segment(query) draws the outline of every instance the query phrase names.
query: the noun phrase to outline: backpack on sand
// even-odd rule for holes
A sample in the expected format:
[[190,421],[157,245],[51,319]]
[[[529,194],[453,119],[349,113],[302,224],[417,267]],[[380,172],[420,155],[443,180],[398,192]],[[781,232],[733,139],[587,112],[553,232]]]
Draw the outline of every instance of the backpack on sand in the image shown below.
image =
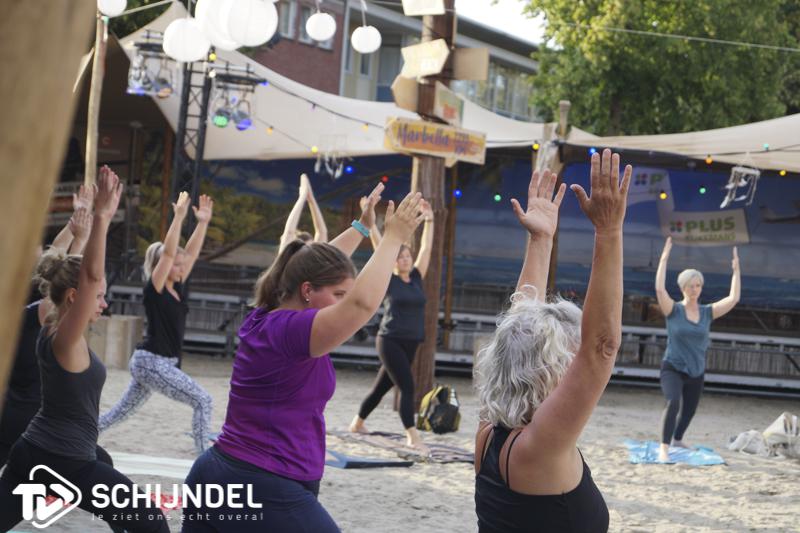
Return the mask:
[[439,434],[458,431],[460,422],[459,403],[455,389],[447,385],[437,384],[422,399],[417,420],[417,429],[425,431],[432,431]]

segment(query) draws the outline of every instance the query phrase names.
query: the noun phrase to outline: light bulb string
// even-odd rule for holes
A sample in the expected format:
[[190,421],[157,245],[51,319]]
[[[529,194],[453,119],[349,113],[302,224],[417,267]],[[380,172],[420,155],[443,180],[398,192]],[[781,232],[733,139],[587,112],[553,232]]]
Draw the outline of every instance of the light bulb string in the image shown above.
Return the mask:
[[367,11],[367,4],[366,0],[361,0],[362,10],[362,14],[361,12],[362,18],[362,26],[366,27],[367,25],[366,15]]

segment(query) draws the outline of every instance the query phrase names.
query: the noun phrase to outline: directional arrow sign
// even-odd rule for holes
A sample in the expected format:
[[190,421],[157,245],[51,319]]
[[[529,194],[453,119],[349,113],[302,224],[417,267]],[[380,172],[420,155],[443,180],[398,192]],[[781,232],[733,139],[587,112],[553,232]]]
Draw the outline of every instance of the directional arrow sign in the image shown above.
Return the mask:
[[462,121],[464,106],[464,101],[446,86],[440,82],[436,81],[433,114],[437,117],[452,125],[457,127],[461,125]]
[[423,121],[394,118],[388,118],[385,130],[384,147],[395,151],[429,155],[443,158],[450,161],[455,160],[478,164],[483,164],[485,159],[486,143],[485,134],[477,132],[455,128],[450,126]]
[[406,78],[415,78],[438,74],[442,71],[449,55],[450,51],[444,39],[439,39],[422,43],[402,48],[401,52],[404,60],[404,65],[400,75]]
[[440,15],[445,14],[444,0],[402,0],[404,15],[409,16]]

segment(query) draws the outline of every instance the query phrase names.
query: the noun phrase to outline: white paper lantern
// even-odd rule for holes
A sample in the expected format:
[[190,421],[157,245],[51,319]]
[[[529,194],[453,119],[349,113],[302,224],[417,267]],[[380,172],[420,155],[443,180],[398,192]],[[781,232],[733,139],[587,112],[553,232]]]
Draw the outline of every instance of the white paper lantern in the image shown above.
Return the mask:
[[97,0],[98,10],[104,15],[111,17],[115,17],[121,15],[125,10],[127,6],[127,0]]
[[269,0],[232,0],[232,2],[223,9],[221,23],[226,30],[231,39],[244,46],[257,46],[268,42],[276,32],[278,24],[278,14],[274,3]]
[[382,38],[378,29],[373,26],[362,26],[355,29],[351,37],[351,42],[354,49],[361,54],[369,54],[375,52],[381,46]]
[[306,32],[310,37],[316,41],[323,42],[327,41],[332,38],[336,31],[336,21],[330,14],[318,12],[309,17],[306,23]]
[[164,52],[172,58],[181,62],[187,62],[198,61],[204,59],[208,53],[210,46],[210,41],[203,32],[198,22],[190,17],[177,19],[171,22],[164,32],[163,43]]
[[240,47],[242,45],[231,39],[226,28],[221,25],[222,13],[231,7],[233,0],[199,0],[195,9],[195,17],[206,36],[217,49],[231,51]]

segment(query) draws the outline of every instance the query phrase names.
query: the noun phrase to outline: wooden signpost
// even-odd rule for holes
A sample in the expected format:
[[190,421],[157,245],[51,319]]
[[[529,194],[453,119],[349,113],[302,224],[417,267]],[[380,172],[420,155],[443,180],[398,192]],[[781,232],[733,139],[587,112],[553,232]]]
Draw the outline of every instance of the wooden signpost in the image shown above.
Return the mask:
[[429,267],[424,281],[426,298],[425,325],[425,337],[412,366],[415,388],[416,404],[432,388],[437,336],[447,210],[444,205],[445,187],[445,167],[460,161],[480,164],[484,163],[486,140],[484,134],[460,129],[464,102],[449,90],[449,82],[454,79],[482,80],[486,78],[488,67],[488,50],[467,51],[453,47],[456,30],[455,0],[403,0],[405,15],[423,15],[422,43],[401,49],[405,64],[392,89],[397,106],[417,112],[424,120],[390,119],[385,130],[385,146],[397,151],[413,155],[411,190],[420,193],[432,206],[435,221],[433,243]]

